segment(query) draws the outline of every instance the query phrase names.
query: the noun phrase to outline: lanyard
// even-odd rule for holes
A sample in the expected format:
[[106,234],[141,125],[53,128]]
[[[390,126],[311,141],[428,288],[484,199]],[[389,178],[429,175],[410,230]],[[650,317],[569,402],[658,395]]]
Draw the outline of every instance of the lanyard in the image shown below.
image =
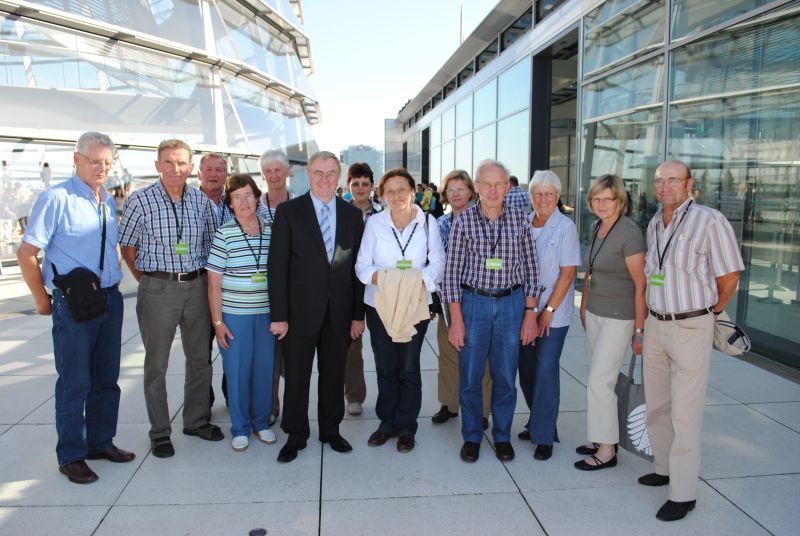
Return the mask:
[[251,253],[256,263],[256,272],[260,272],[260,261],[262,250],[263,229],[262,229],[260,220],[258,221],[259,231],[259,239],[258,254],[254,251],[251,245],[247,235],[238,219],[234,218]]
[[658,233],[656,233],[656,240],[657,252],[659,263],[659,271],[663,270],[663,262],[666,257],[669,247],[673,238],[684,219],[690,207],[694,200],[690,200],[680,219],[674,229],[667,242],[662,253],[659,242]]
[[406,242],[405,246],[402,246],[396,231],[393,226],[391,229],[397,244],[401,252],[403,259],[405,259],[405,252],[408,247],[413,236],[418,226],[418,222],[416,222]]
[[[181,196],[181,214],[180,218],[178,217],[177,210],[175,207],[175,203],[169,195],[166,196],[169,198],[169,204],[172,208],[173,213],[175,217],[178,236],[177,243],[181,243],[183,236],[183,222],[186,203],[185,204],[185,199],[186,185],[184,184]],[[162,185],[163,188],[163,182]]]
[[[594,252],[594,248],[595,241],[599,233],[599,230],[601,225],[601,221],[599,219],[593,235],[589,253],[589,265],[588,276],[590,277],[593,271],[593,266],[596,259],[606,240],[613,230],[613,229],[622,217],[621,214],[615,221],[607,233],[598,247],[597,251],[598,252]],[[592,256],[593,251],[595,256]]]
[[[497,221],[498,226],[497,237],[494,242],[491,246],[491,256],[494,258],[497,247],[502,236],[502,225],[506,213],[504,209]],[[488,222],[488,218],[485,217],[481,211],[479,205],[478,212],[480,216],[481,226],[482,232],[488,243],[492,244],[486,229],[486,222]]]
[[[267,213],[269,217],[269,220],[268,224],[271,228],[274,222],[273,214],[272,216],[272,211],[269,199],[269,192],[267,192],[264,197],[265,197],[267,208]],[[287,190],[287,193],[285,201],[289,201],[289,194]]]

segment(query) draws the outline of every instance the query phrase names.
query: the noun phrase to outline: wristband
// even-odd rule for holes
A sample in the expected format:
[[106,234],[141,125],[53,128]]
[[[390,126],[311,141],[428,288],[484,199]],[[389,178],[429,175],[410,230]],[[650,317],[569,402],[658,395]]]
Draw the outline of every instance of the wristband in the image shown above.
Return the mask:
[[635,328],[634,333],[637,334],[643,334],[644,332],[644,328]]

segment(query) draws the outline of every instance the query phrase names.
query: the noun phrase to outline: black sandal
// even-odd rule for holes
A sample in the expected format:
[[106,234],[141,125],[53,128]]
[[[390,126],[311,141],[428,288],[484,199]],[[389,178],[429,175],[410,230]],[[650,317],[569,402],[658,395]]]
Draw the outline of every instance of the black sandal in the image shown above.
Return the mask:
[[576,462],[574,465],[577,469],[585,471],[592,471],[601,469],[606,468],[615,467],[617,464],[617,458],[616,454],[610,459],[605,462],[603,462],[594,454],[590,457],[595,461],[596,465],[590,464],[583,459]]

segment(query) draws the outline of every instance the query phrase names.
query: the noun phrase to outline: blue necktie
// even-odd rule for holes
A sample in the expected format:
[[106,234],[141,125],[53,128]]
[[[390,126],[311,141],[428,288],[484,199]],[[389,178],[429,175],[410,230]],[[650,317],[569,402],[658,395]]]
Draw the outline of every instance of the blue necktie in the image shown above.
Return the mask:
[[320,223],[321,230],[324,243],[327,254],[329,264],[332,264],[334,249],[334,243],[331,231],[330,220],[330,207],[327,205],[323,205],[322,208]]

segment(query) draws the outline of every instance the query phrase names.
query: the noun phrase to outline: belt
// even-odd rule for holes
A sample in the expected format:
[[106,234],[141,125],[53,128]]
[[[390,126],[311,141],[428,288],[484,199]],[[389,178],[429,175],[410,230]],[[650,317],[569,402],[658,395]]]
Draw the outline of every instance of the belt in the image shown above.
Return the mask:
[[650,314],[659,320],[664,321],[678,320],[682,320],[702,316],[708,314],[712,310],[709,308],[705,308],[699,310],[682,313],[672,314],[667,313],[663,314],[650,310]]
[[167,281],[188,282],[195,279],[201,275],[206,273],[206,269],[203,268],[190,272],[172,273],[159,271],[147,272],[143,272],[144,275]]
[[465,284],[461,284],[460,287],[464,290],[483,296],[494,298],[498,298],[508,296],[514,292],[522,287],[522,285],[518,284],[512,286],[512,287],[504,289],[491,291],[477,288]]

